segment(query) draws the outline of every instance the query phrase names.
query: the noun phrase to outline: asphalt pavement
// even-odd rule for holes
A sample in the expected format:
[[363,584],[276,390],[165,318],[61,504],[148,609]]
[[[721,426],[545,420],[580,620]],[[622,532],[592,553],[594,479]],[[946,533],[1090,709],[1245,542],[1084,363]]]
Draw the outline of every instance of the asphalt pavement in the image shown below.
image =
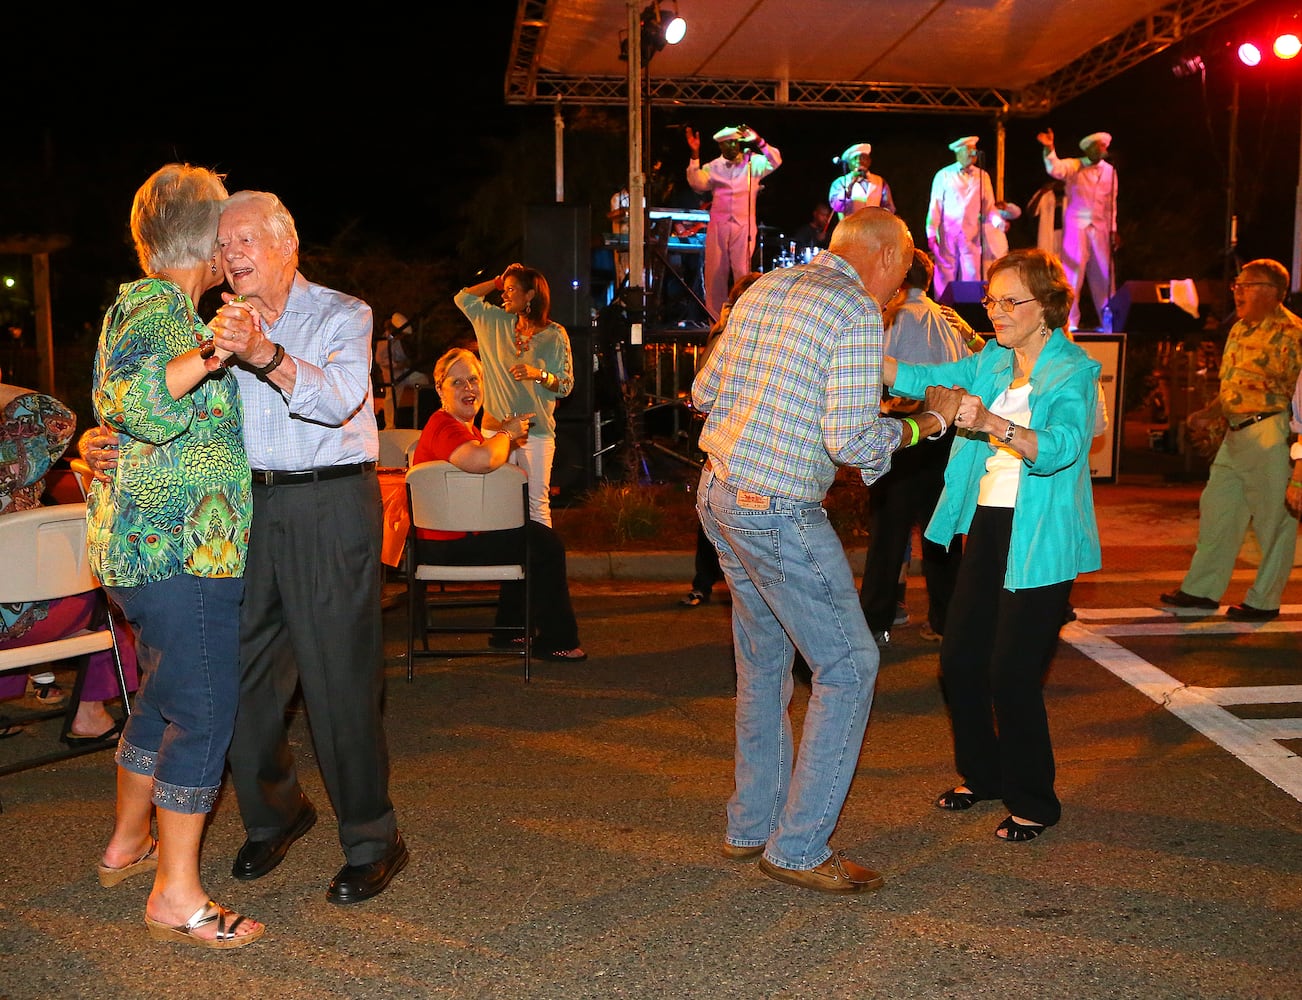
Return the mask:
[[[1156,595],[1177,585],[1196,538],[1198,485],[1141,472],[1096,487],[1105,569],[1076,583],[1076,611],[1046,684],[1064,819],[1032,844],[1004,844],[992,834],[1006,810],[991,802],[954,815],[933,808],[933,796],[954,783],[948,725],[937,681],[937,649],[912,624],[896,629],[885,650],[867,737],[833,846],[886,875],[882,890],[862,897],[832,898],[784,885],[718,855],[731,779],[734,678],[726,591],[696,610],[677,606],[690,581],[690,552],[637,559],[571,552],[574,596],[588,663],[536,663],[528,684],[516,659],[423,660],[407,684],[402,601],[385,611],[392,792],[412,861],[384,895],[351,908],[328,905],[324,888],[342,859],[303,717],[292,724],[303,783],[322,818],[276,871],[253,883],[232,880],[229,865],[244,836],[229,788],[217,803],[203,849],[203,877],[214,898],[268,923],[267,936],[247,949],[216,954],[148,940],[142,922],[148,879],[101,889],[93,871],[113,818],[113,760],[106,752],[0,778],[0,830],[9,846],[0,882],[0,998],[94,997],[781,998],[1047,997],[1080,998],[1293,998],[1302,996],[1302,659],[1302,574],[1290,582],[1281,619],[1256,625],[1162,609]],[[0,761],[55,738],[54,722],[0,744]],[[1256,559],[1247,546],[1225,601],[1240,601]],[[926,598],[919,578],[908,588],[911,619],[921,620]],[[796,683],[792,711],[798,728],[810,690]]]

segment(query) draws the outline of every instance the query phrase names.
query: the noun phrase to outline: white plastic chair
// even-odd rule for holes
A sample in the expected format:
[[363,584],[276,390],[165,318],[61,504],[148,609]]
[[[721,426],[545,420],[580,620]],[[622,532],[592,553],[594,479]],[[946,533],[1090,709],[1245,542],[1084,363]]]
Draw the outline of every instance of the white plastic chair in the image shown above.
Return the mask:
[[421,434],[421,430],[412,428],[394,428],[378,430],[379,440],[378,465],[383,468],[403,468],[409,466],[409,458]]
[[[416,539],[417,528],[465,532],[485,532],[524,527],[528,517],[527,475],[518,467],[507,464],[485,475],[464,472],[446,461],[418,463],[409,469],[406,478],[411,527],[405,552],[409,603],[408,628],[408,681],[412,681],[416,657],[492,656],[519,655],[524,659],[524,680],[529,681],[531,665],[532,617],[527,585],[529,562],[528,532],[524,532],[520,563],[473,566],[419,563]],[[425,591],[428,583],[526,581],[523,627],[501,627],[478,625],[462,621],[428,624],[428,613],[443,616],[452,608],[496,607],[498,597],[466,596],[464,592],[430,599]],[[476,633],[521,635],[524,640],[520,651],[489,648],[429,648],[429,633]],[[416,649],[416,637],[421,638],[421,649]]]
[[[4,552],[4,572],[0,574],[0,604],[53,600],[101,589],[98,581],[90,572],[86,551],[86,503],[43,506],[0,516],[0,552]],[[64,716],[61,738],[69,733],[84,684],[87,658],[93,652],[112,649],[123,710],[129,715],[130,703],[112,614],[103,591],[102,625],[47,642],[0,650],[0,674],[16,673],[37,664],[82,657],[66,708],[39,710],[10,718],[13,722],[22,723]],[[26,758],[0,768],[1,776],[113,746],[112,740]]]

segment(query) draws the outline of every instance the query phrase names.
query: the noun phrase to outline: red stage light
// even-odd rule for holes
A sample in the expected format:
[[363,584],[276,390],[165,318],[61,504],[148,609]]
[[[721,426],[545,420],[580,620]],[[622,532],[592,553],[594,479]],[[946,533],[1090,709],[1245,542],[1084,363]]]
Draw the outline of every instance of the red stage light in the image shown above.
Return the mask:
[[1296,34],[1286,33],[1276,37],[1273,47],[1273,51],[1278,58],[1287,60],[1296,57],[1302,49],[1302,44]]
[[1250,42],[1245,42],[1240,45],[1238,49],[1238,55],[1241,62],[1245,65],[1251,67],[1257,66],[1261,61],[1262,56],[1259,48],[1254,44]]

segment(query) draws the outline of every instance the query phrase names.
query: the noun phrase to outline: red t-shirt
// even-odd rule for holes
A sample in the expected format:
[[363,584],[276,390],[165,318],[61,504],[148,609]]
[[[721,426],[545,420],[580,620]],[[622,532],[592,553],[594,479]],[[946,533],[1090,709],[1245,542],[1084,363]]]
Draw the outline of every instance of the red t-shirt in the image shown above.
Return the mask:
[[[412,457],[412,464],[437,460],[449,461],[453,452],[463,444],[471,441],[484,442],[483,434],[477,426],[468,427],[445,410],[439,409],[431,416],[422,432]],[[462,538],[466,533],[417,528],[417,537],[422,539],[447,540]]]

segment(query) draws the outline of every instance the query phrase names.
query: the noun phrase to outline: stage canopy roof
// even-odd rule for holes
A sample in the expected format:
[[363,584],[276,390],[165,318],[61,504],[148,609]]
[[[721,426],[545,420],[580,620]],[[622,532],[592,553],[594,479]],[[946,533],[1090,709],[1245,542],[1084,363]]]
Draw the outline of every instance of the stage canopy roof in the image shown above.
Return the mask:
[[[772,0],[660,0],[663,11],[676,7],[689,24],[685,40],[656,53],[649,65],[649,99],[660,105],[747,107],[1018,116],[1041,115],[1253,2],[1245,0]],[[620,59],[620,41],[627,36],[630,0],[520,0],[504,87],[508,104],[618,105],[627,103],[627,64]],[[638,13],[653,0],[635,0]]]

